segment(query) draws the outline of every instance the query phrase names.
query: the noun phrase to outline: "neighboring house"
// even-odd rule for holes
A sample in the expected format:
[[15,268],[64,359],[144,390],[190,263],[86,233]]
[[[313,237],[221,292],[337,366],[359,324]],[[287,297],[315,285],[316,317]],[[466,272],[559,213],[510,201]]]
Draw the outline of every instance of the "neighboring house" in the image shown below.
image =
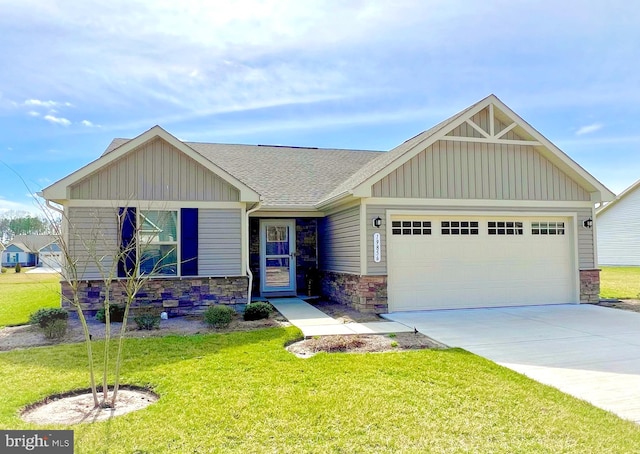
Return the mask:
[[597,219],[597,245],[599,265],[604,266],[608,265],[617,266],[640,266],[640,230],[634,227],[640,220],[640,179],[624,191],[614,200],[598,209],[596,213]]
[[[139,296],[139,304],[152,304],[174,313],[199,312],[211,303],[246,304],[249,284],[253,276],[252,293],[264,296],[306,294],[318,278],[323,297],[363,310],[381,313],[408,310],[589,302],[600,298],[594,231],[584,223],[594,217],[594,204],[614,199],[612,193],[492,94],[458,114],[386,152],[183,142],[157,126],[134,139],[115,139],[101,157],[42,191],[45,198],[62,205],[67,217],[67,240],[79,263],[85,263],[81,298],[89,309],[96,309],[102,288],[97,271],[79,245],[79,238],[87,239],[99,229],[106,241],[98,252],[106,266],[110,252],[150,237],[154,242],[139,251],[146,263],[163,265],[158,275]],[[121,276],[127,269],[127,259],[118,265]]]
[[2,253],[1,264],[4,267],[15,267],[18,263],[23,267],[43,266],[60,267],[61,252],[54,235],[16,235]]

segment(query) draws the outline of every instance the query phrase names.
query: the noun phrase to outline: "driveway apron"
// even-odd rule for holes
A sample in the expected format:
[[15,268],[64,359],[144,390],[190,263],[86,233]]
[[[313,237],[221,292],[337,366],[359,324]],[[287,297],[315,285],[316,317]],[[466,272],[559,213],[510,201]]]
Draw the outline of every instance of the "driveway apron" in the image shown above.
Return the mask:
[[398,322],[417,329],[422,333],[451,347],[460,347],[590,403],[640,424],[640,313],[583,304],[474,309],[400,312],[383,315],[386,319]]

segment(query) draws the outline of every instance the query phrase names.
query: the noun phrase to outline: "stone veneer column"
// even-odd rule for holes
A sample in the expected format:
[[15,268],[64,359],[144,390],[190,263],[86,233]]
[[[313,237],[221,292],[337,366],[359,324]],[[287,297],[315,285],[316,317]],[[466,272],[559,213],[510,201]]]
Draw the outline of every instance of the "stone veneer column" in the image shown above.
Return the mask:
[[580,270],[580,302],[585,303],[598,303],[600,296],[600,269],[587,269],[585,270]]
[[331,301],[346,305],[362,312],[373,313],[384,313],[388,312],[387,296],[387,276],[362,276],[344,273],[324,272],[322,275],[322,295]]

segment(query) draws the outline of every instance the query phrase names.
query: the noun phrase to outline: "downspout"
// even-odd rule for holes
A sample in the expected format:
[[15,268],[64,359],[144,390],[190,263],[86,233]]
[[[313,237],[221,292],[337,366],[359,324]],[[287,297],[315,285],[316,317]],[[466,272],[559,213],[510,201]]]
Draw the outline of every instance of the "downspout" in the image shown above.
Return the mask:
[[245,261],[246,259],[246,271],[248,278],[248,286],[247,301],[247,305],[251,304],[252,291],[253,279],[253,274],[250,268],[250,248],[251,244],[250,237],[250,221],[249,216],[253,213],[261,208],[262,204],[262,199],[260,199],[254,207],[246,212],[246,233],[247,243]]

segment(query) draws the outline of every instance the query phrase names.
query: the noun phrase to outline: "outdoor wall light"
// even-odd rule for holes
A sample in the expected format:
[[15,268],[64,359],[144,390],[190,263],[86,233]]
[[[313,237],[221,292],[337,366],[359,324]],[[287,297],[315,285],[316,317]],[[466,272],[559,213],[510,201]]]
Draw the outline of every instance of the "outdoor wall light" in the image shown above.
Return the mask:
[[593,220],[590,218],[584,221],[583,222],[583,226],[588,229],[591,229],[593,226]]
[[379,216],[373,219],[373,226],[377,228],[380,228],[382,224],[382,220]]

